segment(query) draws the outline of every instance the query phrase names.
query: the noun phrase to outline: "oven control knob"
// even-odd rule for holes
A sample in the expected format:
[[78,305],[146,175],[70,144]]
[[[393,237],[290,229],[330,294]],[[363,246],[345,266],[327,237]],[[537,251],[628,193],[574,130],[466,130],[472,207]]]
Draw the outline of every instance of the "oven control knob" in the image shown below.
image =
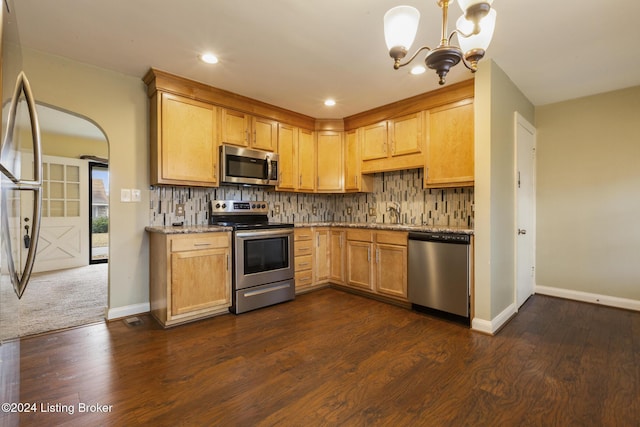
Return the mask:
[[251,206],[252,209],[255,209],[256,207],[255,203],[254,205],[253,203]]
[[266,204],[262,204],[262,209],[265,209],[266,208]]
[[217,203],[215,206],[216,209],[219,209],[220,207],[220,203]]
[[222,206],[223,210],[224,209],[226,208],[226,204],[223,203]]

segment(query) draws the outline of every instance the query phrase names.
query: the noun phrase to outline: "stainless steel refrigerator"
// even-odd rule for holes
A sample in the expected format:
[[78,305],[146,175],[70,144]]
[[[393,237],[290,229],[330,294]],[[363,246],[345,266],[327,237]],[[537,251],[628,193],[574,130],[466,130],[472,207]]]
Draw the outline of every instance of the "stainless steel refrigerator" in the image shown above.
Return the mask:
[[[19,403],[19,349],[20,299],[26,290],[36,256],[40,225],[42,200],[42,167],[40,133],[36,112],[35,99],[22,65],[22,51],[13,0],[3,0],[0,8],[2,27],[0,33],[2,37],[1,50],[2,65],[1,69],[2,129],[0,151],[0,268],[0,401],[4,403]],[[12,416],[18,414],[4,413],[1,419],[3,425],[17,425],[18,419]]]

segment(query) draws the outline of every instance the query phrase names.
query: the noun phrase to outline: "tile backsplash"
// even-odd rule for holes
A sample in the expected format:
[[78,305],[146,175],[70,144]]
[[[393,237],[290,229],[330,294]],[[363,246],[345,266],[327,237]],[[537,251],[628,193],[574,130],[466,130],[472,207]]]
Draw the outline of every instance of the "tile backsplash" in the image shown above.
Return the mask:
[[[182,222],[186,225],[203,225],[208,223],[208,201],[217,199],[251,201],[264,200],[269,203],[271,220],[278,222],[331,222],[388,223],[392,222],[388,210],[389,206],[400,206],[401,223],[421,225],[473,228],[474,194],[473,187],[438,189],[422,189],[423,169],[403,171],[374,174],[374,191],[370,193],[344,194],[312,194],[277,192],[261,187],[249,187],[226,185],[216,188],[152,187],[150,195],[150,214],[149,225],[158,226]],[[185,205],[185,217],[175,217],[175,206],[178,202]]]

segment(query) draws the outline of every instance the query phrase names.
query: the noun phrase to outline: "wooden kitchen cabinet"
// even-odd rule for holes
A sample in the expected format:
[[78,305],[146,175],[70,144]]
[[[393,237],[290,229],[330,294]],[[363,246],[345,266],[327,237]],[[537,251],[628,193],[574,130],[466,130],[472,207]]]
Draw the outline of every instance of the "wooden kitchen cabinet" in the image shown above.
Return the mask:
[[269,151],[276,151],[278,140],[278,122],[270,119],[250,115],[246,113],[224,108],[226,109],[222,109],[221,132],[221,137],[222,143]]
[[388,232],[377,232],[375,237],[376,243],[375,249],[376,253],[375,259],[376,273],[375,281],[377,293],[397,298],[407,299],[407,255],[408,233],[404,232],[390,231]]
[[429,110],[427,116],[429,134],[426,151],[426,161],[424,177],[425,188],[434,188],[468,186],[474,185],[474,110],[472,98]]
[[313,256],[314,260],[313,273],[314,271],[313,280],[313,285],[319,285],[328,283],[330,274],[330,229],[325,227],[317,228],[314,227],[313,231],[314,239],[314,243]]
[[361,169],[362,173],[372,173],[420,167],[424,166],[424,112],[417,112],[366,126],[361,129],[361,156],[362,162]]
[[346,285],[354,288],[368,290],[373,290],[373,266],[371,257],[373,249],[373,234],[370,230],[360,229],[348,229],[346,233]]
[[313,233],[310,227],[298,227],[294,229],[294,249],[295,283],[296,293],[307,291],[313,287]]
[[298,133],[298,129],[292,126],[280,123],[278,131],[279,180],[277,190],[295,190],[297,182],[297,155]]
[[316,152],[317,166],[316,191],[321,192],[340,192],[343,188],[343,133],[334,131],[317,131]]
[[330,231],[329,241],[330,251],[330,267],[329,282],[342,285],[345,284],[345,269],[346,247],[346,230],[331,228]]
[[348,229],[346,233],[347,245],[347,259],[346,264],[347,276],[346,285],[355,289],[365,290],[370,293],[401,300],[407,301],[407,251],[408,233],[393,231],[373,231],[365,229]]
[[150,293],[151,313],[162,326],[167,327],[227,312],[231,304],[231,233],[227,232],[213,233],[174,234],[150,233]]
[[213,105],[176,95],[162,92],[155,92],[151,98],[151,109],[150,120],[151,140],[150,158],[151,184],[181,185],[214,187],[218,185],[218,142],[217,137],[219,109]]
[[346,192],[373,192],[373,175],[362,175],[361,170],[361,162],[359,133],[357,129],[351,131],[345,132],[345,146],[344,190]]
[[304,129],[299,129],[298,136],[297,170],[298,174],[298,181],[297,190],[301,191],[312,192],[315,190],[316,174],[315,137],[314,132]]

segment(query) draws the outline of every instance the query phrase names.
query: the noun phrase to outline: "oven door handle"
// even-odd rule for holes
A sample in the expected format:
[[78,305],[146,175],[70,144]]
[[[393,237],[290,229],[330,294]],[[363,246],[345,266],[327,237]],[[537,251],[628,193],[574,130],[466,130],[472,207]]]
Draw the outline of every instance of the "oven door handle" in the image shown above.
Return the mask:
[[293,234],[293,229],[287,228],[279,228],[281,229],[262,230],[258,230],[236,231],[234,235],[238,238],[247,238],[277,236],[285,236]]

